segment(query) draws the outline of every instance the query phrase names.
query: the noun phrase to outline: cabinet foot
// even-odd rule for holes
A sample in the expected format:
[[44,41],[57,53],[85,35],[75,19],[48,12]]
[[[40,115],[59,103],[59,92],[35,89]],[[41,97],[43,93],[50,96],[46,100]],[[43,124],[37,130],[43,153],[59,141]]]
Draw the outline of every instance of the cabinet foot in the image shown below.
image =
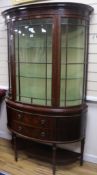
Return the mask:
[[84,149],[85,139],[82,139],[81,142],[81,153],[80,162],[80,166],[84,165],[83,164],[83,157]]
[[56,144],[54,143],[52,148],[53,150],[52,149],[53,153],[52,162],[53,168],[52,166],[53,170],[53,175],[55,175],[56,171]]
[[18,159],[17,150],[17,139],[16,134],[13,134],[13,139],[14,147],[15,157],[15,161],[19,160]]

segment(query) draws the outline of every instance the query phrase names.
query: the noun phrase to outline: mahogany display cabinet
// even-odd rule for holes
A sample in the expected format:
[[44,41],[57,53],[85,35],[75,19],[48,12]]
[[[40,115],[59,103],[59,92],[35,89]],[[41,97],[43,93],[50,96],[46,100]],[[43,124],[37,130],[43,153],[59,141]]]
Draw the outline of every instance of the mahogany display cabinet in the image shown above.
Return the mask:
[[8,127],[12,133],[14,141],[15,153],[15,158],[17,161],[17,148],[16,150],[17,137],[21,137],[35,141],[52,144],[53,152],[53,156],[52,160],[53,164],[53,175],[55,174],[56,154],[56,145],[59,144],[71,143],[79,141],[81,142],[80,164],[82,165],[83,161],[83,154],[85,137],[86,119],[87,106],[85,101],[86,97],[87,71],[88,57],[89,18],[93,8],[90,6],[84,4],[74,3],[57,2],[55,3],[41,3],[25,5],[12,8],[7,10],[2,13],[5,18],[7,24],[8,38],[8,56],[9,78],[9,89],[8,96],[6,99],[8,123]]

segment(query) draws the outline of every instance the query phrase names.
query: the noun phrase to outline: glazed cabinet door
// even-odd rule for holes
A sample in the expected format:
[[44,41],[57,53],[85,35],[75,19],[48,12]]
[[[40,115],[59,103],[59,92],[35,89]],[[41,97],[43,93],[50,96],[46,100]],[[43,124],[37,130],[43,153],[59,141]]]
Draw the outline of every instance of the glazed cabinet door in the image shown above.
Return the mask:
[[19,102],[31,104],[44,105],[51,106],[51,100],[52,80],[52,18],[46,18],[34,19],[34,18],[30,20],[16,21],[13,26],[14,28],[14,38],[15,44],[14,42],[15,57],[15,61],[14,59],[15,65],[15,75],[16,83],[15,81],[16,87],[16,95],[15,100]]
[[61,17],[61,67],[60,86],[60,106],[62,107],[66,106],[67,107],[73,106],[80,105],[82,104],[84,99],[85,99],[85,84],[86,76],[87,56],[86,44],[87,40],[87,34],[86,32],[88,28],[87,27],[87,23],[84,19],[78,18],[67,18],[63,17],[62,19]]

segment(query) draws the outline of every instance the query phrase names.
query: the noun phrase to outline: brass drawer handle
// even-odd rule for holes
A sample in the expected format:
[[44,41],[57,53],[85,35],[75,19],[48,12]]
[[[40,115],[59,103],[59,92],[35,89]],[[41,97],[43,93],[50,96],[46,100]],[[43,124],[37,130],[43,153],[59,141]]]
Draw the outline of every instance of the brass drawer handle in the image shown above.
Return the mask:
[[42,119],[41,122],[42,125],[44,125],[46,121],[44,120],[46,119]]
[[18,129],[18,131],[21,131],[22,130],[22,126],[19,126]]
[[45,137],[46,134],[43,130],[41,133],[41,137]]
[[18,118],[19,120],[22,119],[22,115],[20,114],[18,114]]

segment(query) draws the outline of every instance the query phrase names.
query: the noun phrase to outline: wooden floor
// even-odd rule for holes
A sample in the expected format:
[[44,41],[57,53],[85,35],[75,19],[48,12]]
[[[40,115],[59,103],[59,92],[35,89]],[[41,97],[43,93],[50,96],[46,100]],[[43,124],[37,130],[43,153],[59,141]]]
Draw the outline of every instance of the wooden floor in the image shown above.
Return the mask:
[[[19,153],[19,157],[17,162],[15,162],[14,157],[14,152],[11,146],[11,145],[10,141],[6,140],[0,138],[0,170],[5,171],[11,174],[12,175],[52,175],[52,168],[51,164],[41,161],[34,159],[28,156],[25,151],[20,150]],[[79,164],[79,160],[78,162],[67,165],[65,165],[57,166],[57,168],[56,175],[97,175],[97,164],[93,164],[85,162],[84,161],[84,165],[81,167]]]

